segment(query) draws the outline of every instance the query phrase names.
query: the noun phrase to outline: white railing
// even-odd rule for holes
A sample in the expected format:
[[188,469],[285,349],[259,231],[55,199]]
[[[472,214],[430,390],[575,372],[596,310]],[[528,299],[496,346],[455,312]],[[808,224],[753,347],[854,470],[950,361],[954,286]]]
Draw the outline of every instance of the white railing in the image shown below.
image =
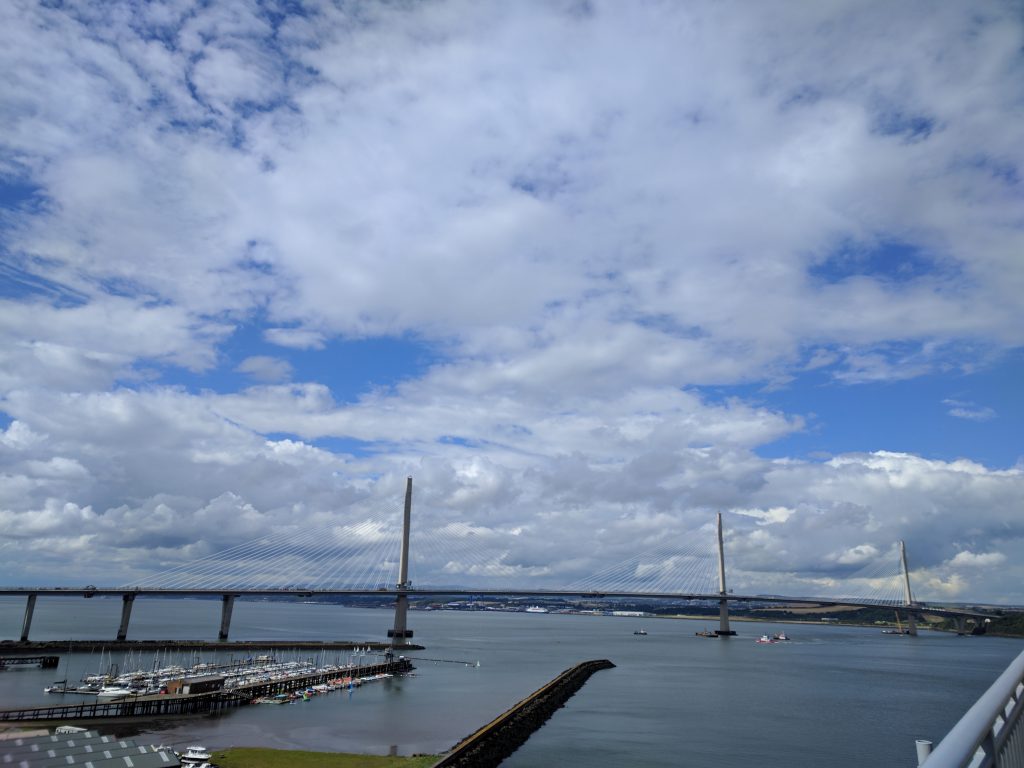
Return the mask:
[[1024,768],[1024,655],[1023,651],[968,711],[932,751],[930,742],[919,740],[917,746],[919,764],[931,768]]

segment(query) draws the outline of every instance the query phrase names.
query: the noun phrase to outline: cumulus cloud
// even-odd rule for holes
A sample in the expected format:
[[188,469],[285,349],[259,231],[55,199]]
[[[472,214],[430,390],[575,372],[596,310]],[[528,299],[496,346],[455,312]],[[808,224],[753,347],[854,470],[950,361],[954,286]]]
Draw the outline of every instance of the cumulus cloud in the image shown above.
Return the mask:
[[978,553],[974,553],[967,551],[963,551],[956,554],[949,564],[953,566],[982,567],[1000,565],[1006,561],[1006,556],[1000,552]]
[[876,547],[870,544],[862,544],[850,548],[840,553],[834,558],[836,562],[845,565],[857,564],[858,565],[872,561],[878,557],[880,553]]
[[[22,191],[0,219],[0,296],[0,520],[6,537],[0,581],[82,580],[74,553],[88,550],[120,582],[304,522],[390,535],[405,475],[416,475],[419,534],[438,544],[416,561],[424,579],[578,579],[668,540],[713,544],[713,513],[724,511],[736,588],[804,594],[894,561],[896,540],[906,540],[922,596],[1020,601],[1022,470],[922,456],[882,444],[860,453],[842,444],[821,462],[786,453],[807,428],[804,417],[761,396],[812,375],[832,387],[876,386],[974,370],[1024,345],[1024,263],[1020,259],[1019,182],[1023,144],[1011,129],[1022,103],[1021,23],[1012,3],[839,3],[736,9],[712,3],[481,4],[449,0],[426,4],[315,7],[270,14],[259,4],[6,3],[0,10],[0,62],[10,75],[1,100],[0,176]],[[387,338],[430,347],[430,362],[378,382],[364,376],[333,342]],[[994,422],[995,408],[950,398],[942,403],[954,418]]]

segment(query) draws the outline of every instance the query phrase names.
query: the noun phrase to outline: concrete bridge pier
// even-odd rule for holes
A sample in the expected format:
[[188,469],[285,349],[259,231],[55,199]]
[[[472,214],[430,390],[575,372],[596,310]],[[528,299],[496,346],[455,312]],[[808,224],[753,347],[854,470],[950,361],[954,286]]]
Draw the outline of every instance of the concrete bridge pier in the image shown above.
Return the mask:
[[904,581],[904,602],[907,609],[907,634],[913,636],[917,636],[917,617],[915,613],[912,609],[914,605],[909,576],[906,553],[905,542],[900,539],[899,544],[902,574]]
[[30,593],[27,598],[26,609],[24,615],[22,629],[20,638],[21,642],[27,642],[29,638],[29,634],[37,598],[36,593]]
[[117,637],[117,641],[124,641],[126,638],[132,609],[135,597],[133,593],[124,593],[122,596],[122,612]]
[[220,629],[218,636],[219,641],[225,641],[228,639],[234,600],[237,595],[231,594],[224,594],[222,597],[222,605]]
[[912,611],[907,611],[907,634],[911,636],[918,636],[917,621],[917,615]]
[[[398,591],[411,589],[411,584],[408,579],[408,568],[412,491],[412,477],[408,476],[407,480],[403,520],[403,531],[400,561]],[[406,645],[413,635],[413,631],[407,628],[408,596],[403,592],[396,597],[394,627],[388,631],[387,635],[391,640],[392,649]]]

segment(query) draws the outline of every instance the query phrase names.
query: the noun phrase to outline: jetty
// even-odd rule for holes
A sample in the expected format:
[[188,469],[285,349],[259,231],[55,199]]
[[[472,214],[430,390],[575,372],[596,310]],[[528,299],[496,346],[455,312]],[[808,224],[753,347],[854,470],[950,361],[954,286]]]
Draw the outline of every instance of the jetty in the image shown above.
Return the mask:
[[0,657],[0,671],[8,666],[21,665],[37,665],[42,668],[57,668],[60,660],[60,656],[46,655],[39,655],[35,656],[6,656]]
[[[362,666],[328,667],[301,674],[263,682],[248,683],[229,688],[217,687],[212,690],[174,694],[130,695],[115,699],[85,703],[0,710],[0,723],[47,724],[56,721],[106,721],[130,718],[143,718],[203,714],[250,704],[255,700],[293,692],[324,684],[343,676],[351,678],[367,678],[382,675],[399,675],[409,673],[413,668],[411,662],[403,657],[390,661]],[[211,683],[213,678],[206,678],[203,683]]]

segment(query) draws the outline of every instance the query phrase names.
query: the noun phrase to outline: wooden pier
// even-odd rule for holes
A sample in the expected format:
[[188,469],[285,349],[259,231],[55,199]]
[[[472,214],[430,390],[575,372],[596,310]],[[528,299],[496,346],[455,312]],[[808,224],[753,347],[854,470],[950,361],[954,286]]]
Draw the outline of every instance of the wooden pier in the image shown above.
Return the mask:
[[248,684],[229,689],[186,695],[167,694],[144,696],[130,696],[110,701],[28,708],[0,710],[0,722],[37,723],[79,720],[113,720],[127,718],[146,718],[210,713],[251,703],[253,699],[301,690],[342,677],[365,677],[380,674],[403,674],[413,670],[412,664],[403,657],[395,661],[358,667],[342,668],[261,683]]

